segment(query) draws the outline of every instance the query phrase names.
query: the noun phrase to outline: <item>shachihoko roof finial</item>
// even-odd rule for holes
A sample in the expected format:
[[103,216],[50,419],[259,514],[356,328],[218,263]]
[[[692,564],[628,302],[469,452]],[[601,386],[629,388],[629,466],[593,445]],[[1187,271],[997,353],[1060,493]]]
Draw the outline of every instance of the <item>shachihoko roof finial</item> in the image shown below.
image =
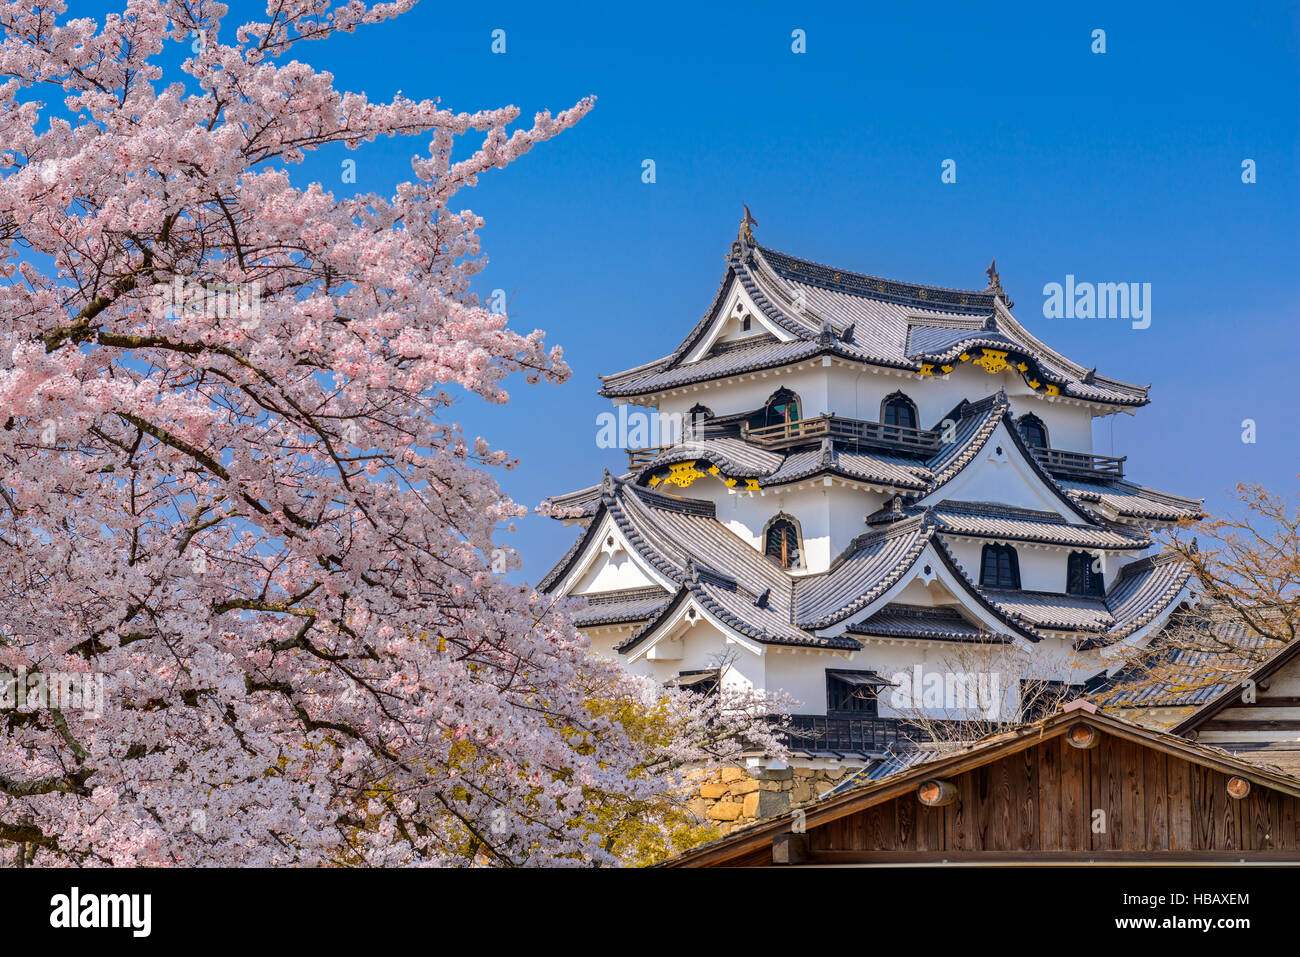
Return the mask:
[[752,228],[758,225],[757,221],[753,217],[747,204],[742,204],[744,208],[744,215],[742,219],[738,236],[739,240],[743,243],[753,245],[755,242]]
[[990,292],[1003,299],[1009,310],[1014,304],[1009,298],[1003,290],[998,272],[996,268],[996,259],[994,258],[985,272],[989,279],[989,283],[984,292]]

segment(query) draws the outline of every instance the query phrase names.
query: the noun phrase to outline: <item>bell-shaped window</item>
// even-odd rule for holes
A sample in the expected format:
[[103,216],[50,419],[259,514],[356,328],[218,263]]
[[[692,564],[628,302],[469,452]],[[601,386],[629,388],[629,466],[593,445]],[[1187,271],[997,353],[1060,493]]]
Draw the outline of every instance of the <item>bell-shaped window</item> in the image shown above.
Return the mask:
[[793,423],[800,420],[800,404],[799,397],[789,389],[781,388],[768,399],[762,414],[761,426],[768,426]]
[[792,568],[798,564],[800,555],[799,542],[799,531],[794,521],[787,516],[778,516],[769,523],[765,532],[765,555],[783,568]]
[[914,402],[902,392],[895,392],[884,399],[881,408],[881,422],[886,425],[895,426],[911,429],[919,429],[917,408]]
[[1021,588],[1017,554],[1014,547],[1002,544],[988,544],[982,547],[980,585],[984,587],[1016,589]]
[[1036,416],[1032,414],[1028,414],[1021,417],[1018,422],[1020,434],[1029,448],[1049,448],[1047,429],[1043,422]]
[[1086,552],[1076,551],[1069,554],[1067,561],[1067,593],[1073,595],[1099,597],[1104,596],[1104,575],[1101,569],[1100,559]]

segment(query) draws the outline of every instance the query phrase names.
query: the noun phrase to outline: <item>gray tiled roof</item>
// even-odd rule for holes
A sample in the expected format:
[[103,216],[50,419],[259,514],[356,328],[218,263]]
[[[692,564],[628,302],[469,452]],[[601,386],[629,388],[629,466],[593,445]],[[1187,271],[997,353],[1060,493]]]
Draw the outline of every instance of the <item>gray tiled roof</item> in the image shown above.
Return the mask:
[[[601,378],[606,396],[645,395],[679,386],[789,364],[827,353],[874,365],[921,371],[922,363],[946,361],[969,348],[984,346],[1010,352],[1033,366],[1024,374],[1059,386],[1062,395],[1125,406],[1146,404],[1146,388],[1099,376],[1050,349],[999,308],[989,291],[961,290],[899,282],[828,267],[766,248],[735,245],[728,259],[728,270],[708,312],[672,354],[634,369]],[[705,334],[722,302],[722,293],[735,276],[767,319],[795,339],[782,343],[767,342],[706,357],[689,365],[684,360]],[[824,323],[833,334],[822,333]]]
[[892,637],[917,637],[946,641],[991,642],[1004,641],[1004,636],[996,635],[969,621],[954,608],[918,606],[890,603],[867,619],[849,626],[847,632],[857,635]]
[[[597,484],[586,488],[550,496],[547,499],[554,509],[572,510],[578,513],[578,517],[589,516],[595,513],[600,503],[601,493],[601,486]],[[622,479],[629,478],[625,474]]]
[[690,461],[705,462],[718,467],[725,477],[741,479],[755,478],[762,487],[780,486],[821,474],[832,474],[905,491],[919,491],[926,488],[931,474],[922,461],[850,447],[852,443],[830,443],[828,448],[814,448],[783,452],[769,451],[738,438],[721,437],[691,441],[665,449],[636,473],[643,478],[670,465]]
[[948,358],[950,352],[956,355],[966,346],[986,345],[992,348],[1009,349],[1019,345],[1016,341],[999,332],[987,332],[980,328],[920,325],[910,327],[906,353],[912,357],[937,357]]
[[1087,505],[1099,505],[1123,518],[1139,521],[1175,521],[1185,518],[1195,518],[1202,514],[1203,499],[1193,499],[1151,489],[1121,480],[1098,482],[1088,482],[1069,480],[1058,480],[1058,484],[1075,500]]
[[1072,524],[1064,520],[1058,513],[1015,508],[998,504],[946,501],[934,506],[934,513],[939,522],[940,531],[951,534],[1008,541],[1019,541],[1062,545],[1093,549],[1137,550],[1151,545],[1149,536],[1093,525]]
[[843,443],[834,443],[826,453],[819,449],[808,449],[794,452],[787,456],[779,469],[764,478],[760,484],[767,487],[790,483],[815,475],[833,473],[872,484],[878,484],[901,490],[920,490],[925,488],[930,474],[921,462],[901,457],[859,449],[846,449]]
[[656,587],[607,592],[589,596],[586,606],[574,613],[575,623],[581,627],[610,624],[627,623],[647,620],[659,611],[672,597],[668,592]]
[[1028,623],[1037,628],[1060,630],[1106,632],[1115,622],[1103,599],[1023,590],[1007,590],[984,588],[981,592],[1007,615]]
[[999,392],[975,402],[963,404],[958,411],[954,410],[958,417],[953,432],[953,441],[941,445],[939,452],[926,463],[932,474],[932,479],[925,491],[929,494],[941,487],[962,471],[981,451],[1000,423],[1007,419],[1010,406],[1005,393]]
[[984,588],[980,591],[1009,616],[1042,629],[1082,632],[1078,647],[1095,647],[1109,644],[1122,639],[1166,614],[1188,585],[1191,575],[1190,568],[1170,551],[1131,562],[1123,568],[1104,598],[1099,598],[1033,591]]
[[1181,593],[1191,579],[1191,568],[1173,552],[1163,552],[1131,563],[1125,566],[1107,594],[1107,604],[1119,624],[1110,633],[1109,640],[1119,640],[1150,623]]
[[784,454],[766,450],[754,444],[737,438],[721,437],[689,441],[666,449],[638,471],[643,476],[668,465],[689,461],[705,461],[718,466],[728,477],[745,478],[757,478],[769,476],[780,469],[785,459]]
[[849,350],[822,343],[817,340],[797,339],[785,342],[767,342],[706,357],[697,362],[674,366],[663,360],[635,376],[621,377],[604,377],[601,394],[610,397],[635,396],[738,374],[778,367],[812,358],[819,355],[839,352],[854,357]]
[[[1167,613],[1188,582],[1188,569],[1168,556],[1142,559],[1125,567],[1104,599],[1042,592],[980,589],[944,545],[945,523],[969,519],[1031,526],[1035,534],[1086,534],[1079,527],[1020,510],[980,503],[950,503],[880,526],[857,538],[825,573],[792,576],[716,519],[714,503],[662,494],[609,476],[601,487],[600,506],[580,538],[540,585],[544,591],[556,587],[587,549],[603,515],[608,514],[634,549],[677,588],[671,601],[661,599],[645,626],[624,644],[632,649],[689,595],[737,632],[767,643],[851,649],[861,645],[849,635],[818,636],[866,608],[902,580],[929,544],[958,582],[964,582],[971,600],[1023,637],[1036,642],[1042,629],[1079,632],[1081,644],[1109,644]],[[971,632],[935,609],[930,620],[909,620],[896,606],[888,606],[868,622],[853,626],[855,634],[874,634],[873,628],[889,628],[888,635],[964,640]],[[1099,528],[1087,531],[1099,542],[1112,531]]]
[[925,515],[896,523],[891,527],[860,536],[825,573],[802,577],[795,582],[796,618],[804,627],[812,629],[829,628],[866,607],[899,581],[912,566],[932,537],[935,523]]
[[1226,621],[1213,624],[1213,635],[1224,644],[1222,650],[1179,647],[1158,637],[1146,655],[1125,665],[1092,697],[1105,708],[1189,707],[1206,704],[1240,682],[1241,678],[1287,647],[1284,643],[1270,641],[1249,631],[1240,622]]
[[876,759],[860,770],[844,778],[823,797],[832,797],[843,793],[861,785],[879,780],[914,766],[934,760],[956,744],[924,742],[900,750],[883,758]]
[[[646,549],[642,553],[664,567],[683,586],[673,602],[660,610],[660,617],[667,616],[688,592],[708,610],[737,631],[766,643],[803,645],[854,650],[861,644],[849,638],[821,638],[791,624],[791,579],[788,574],[715,519],[711,512],[694,512],[672,507],[666,499],[633,485],[620,483],[612,504],[622,529],[624,521],[635,530],[636,541]],[[620,651],[633,649],[659,622],[655,619],[619,647]],[[765,591],[767,600],[758,604]]]

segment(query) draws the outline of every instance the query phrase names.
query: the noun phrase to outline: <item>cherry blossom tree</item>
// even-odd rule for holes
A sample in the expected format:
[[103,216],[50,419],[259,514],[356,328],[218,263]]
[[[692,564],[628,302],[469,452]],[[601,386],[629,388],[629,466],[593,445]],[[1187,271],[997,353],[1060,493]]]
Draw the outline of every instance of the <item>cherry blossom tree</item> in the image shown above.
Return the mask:
[[[773,748],[755,699],[700,702],[631,677],[592,655],[559,605],[494,573],[493,563],[518,564],[498,537],[525,510],[503,494],[491,472],[513,460],[445,420],[450,384],[501,404],[507,375],[559,383],[569,370],[539,332],[520,335],[474,296],[481,218],[451,205],[458,191],[578,122],[592,100],[510,131],[516,108],[456,114],[431,101],[372,102],[290,56],[307,43],[405,13],[415,1],[269,0],[264,20],[233,25],[223,5],[195,0],[135,0],[102,23],[68,18],[61,2],[0,2],[0,269],[0,671],[19,676],[18,705],[0,709],[0,861],[12,863],[288,864],[618,863],[594,804],[654,812],[672,804],[685,768],[733,758],[745,744]],[[289,177],[308,152],[401,134],[429,136],[429,148],[391,195],[340,196]],[[37,674],[103,680],[102,708],[73,707],[57,695],[31,706]]]

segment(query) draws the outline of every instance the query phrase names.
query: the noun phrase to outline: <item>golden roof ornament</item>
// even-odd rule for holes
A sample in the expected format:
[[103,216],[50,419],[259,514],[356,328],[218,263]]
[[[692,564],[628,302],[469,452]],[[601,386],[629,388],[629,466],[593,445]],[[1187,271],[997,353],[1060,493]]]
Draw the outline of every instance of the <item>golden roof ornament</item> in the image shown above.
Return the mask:
[[742,204],[744,208],[744,215],[741,222],[738,236],[739,242],[749,245],[755,244],[752,227],[759,225],[753,217],[747,204]]
[[1005,293],[1001,285],[999,276],[996,266],[996,259],[994,258],[985,272],[989,279],[988,285],[984,291],[993,293],[993,294],[1002,298],[1007,308],[1010,309],[1014,304]]

